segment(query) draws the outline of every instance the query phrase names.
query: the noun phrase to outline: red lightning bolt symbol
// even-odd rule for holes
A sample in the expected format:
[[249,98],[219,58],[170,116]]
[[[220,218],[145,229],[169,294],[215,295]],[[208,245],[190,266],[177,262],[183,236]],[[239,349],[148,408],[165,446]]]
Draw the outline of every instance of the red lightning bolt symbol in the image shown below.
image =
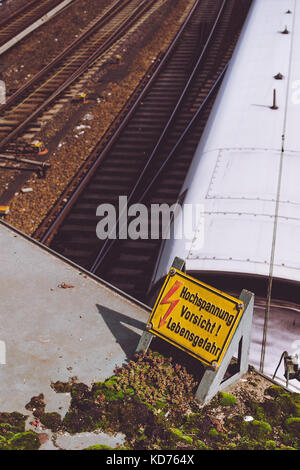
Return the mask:
[[169,304],[171,304],[170,305],[167,311],[164,316],[160,318],[159,327],[160,328],[164,325],[166,324],[166,320],[173,310],[178,303],[180,299],[172,300],[170,300],[170,298],[179,288],[179,287],[183,285],[183,283],[179,281],[176,281],[172,287],[162,300],[159,305]]

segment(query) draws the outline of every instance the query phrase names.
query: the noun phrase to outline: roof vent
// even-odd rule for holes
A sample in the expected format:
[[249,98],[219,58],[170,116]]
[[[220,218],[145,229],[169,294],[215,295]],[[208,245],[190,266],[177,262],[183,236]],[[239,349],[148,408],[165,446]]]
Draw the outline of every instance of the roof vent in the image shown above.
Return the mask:
[[277,80],[281,80],[285,77],[280,73],[278,73],[273,77]]
[[277,110],[278,109],[276,95],[276,89],[273,89],[273,103],[271,107],[269,107],[273,110]]
[[291,10],[287,10],[286,13],[287,14],[291,14],[292,13]]
[[285,29],[280,33],[285,34],[289,34],[289,32],[287,28],[287,26],[285,26]]

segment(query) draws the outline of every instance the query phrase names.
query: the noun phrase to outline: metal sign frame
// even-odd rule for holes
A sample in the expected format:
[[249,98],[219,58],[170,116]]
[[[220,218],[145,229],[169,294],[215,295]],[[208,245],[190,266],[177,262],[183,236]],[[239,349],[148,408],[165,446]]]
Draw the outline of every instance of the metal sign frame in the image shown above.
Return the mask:
[[[199,384],[195,397],[200,403],[206,403],[213,398],[215,394],[231,385],[241,378],[248,371],[248,366],[250,342],[254,303],[254,294],[244,289],[238,299],[244,304],[244,310],[236,329],[227,347],[218,369],[218,371],[206,365],[201,361],[202,365],[205,369],[203,376]],[[150,345],[154,335],[148,331],[144,331],[137,346],[136,352],[146,351]],[[224,378],[230,364],[231,360],[237,351],[237,371],[232,375],[225,379]],[[172,267],[178,270],[185,272],[185,261],[176,257],[173,262]]]

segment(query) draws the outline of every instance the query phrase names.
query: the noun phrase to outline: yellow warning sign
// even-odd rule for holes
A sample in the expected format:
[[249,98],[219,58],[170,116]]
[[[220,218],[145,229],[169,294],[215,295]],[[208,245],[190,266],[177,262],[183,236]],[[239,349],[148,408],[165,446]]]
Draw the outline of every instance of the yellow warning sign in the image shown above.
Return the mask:
[[201,361],[217,370],[219,366],[242,316],[244,309],[244,304],[239,300],[197,280],[175,269],[171,268],[153,309],[147,326],[148,331],[178,347]]

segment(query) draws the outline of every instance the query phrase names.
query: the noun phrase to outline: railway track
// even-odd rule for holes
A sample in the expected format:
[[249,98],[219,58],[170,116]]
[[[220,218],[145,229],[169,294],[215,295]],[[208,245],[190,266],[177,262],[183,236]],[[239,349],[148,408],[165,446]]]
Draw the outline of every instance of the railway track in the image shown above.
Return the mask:
[[118,209],[119,196],[127,196],[129,204],[141,202],[148,207],[152,204],[171,204],[184,199],[180,193],[181,187],[206,123],[220,84],[250,6],[251,0],[196,1],[188,18],[143,91],[127,113],[125,119],[113,133],[96,160],[58,218],[51,225],[46,219],[34,236],[65,256],[140,300],[146,301],[147,290],[161,245],[161,239],[131,239],[99,240],[96,235],[96,226],[99,219],[96,215],[97,206],[104,203],[112,204]]
[[140,19],[151,7],[155,2],[155,0],[148,1],[144,0],[116,0],[104,13],[96,17],[92,24],[68,47],[22,87],[15,92],[0,109],[0,148],[1,154],[7,150],[10,153],[16,149],[15,144],[11,149],[11,143],[21,136],[36,119],[92,65],[98,59]]
[[[69,3],[61,0],[29,0],[21,7],[15,11],[7,18],[0,20],[0,53],[2,53],[14,44],[22,35],[21,33],[31,26],[50,12],[60,5],[62,8]],[[44,17],[43,22],[47,19]]]

